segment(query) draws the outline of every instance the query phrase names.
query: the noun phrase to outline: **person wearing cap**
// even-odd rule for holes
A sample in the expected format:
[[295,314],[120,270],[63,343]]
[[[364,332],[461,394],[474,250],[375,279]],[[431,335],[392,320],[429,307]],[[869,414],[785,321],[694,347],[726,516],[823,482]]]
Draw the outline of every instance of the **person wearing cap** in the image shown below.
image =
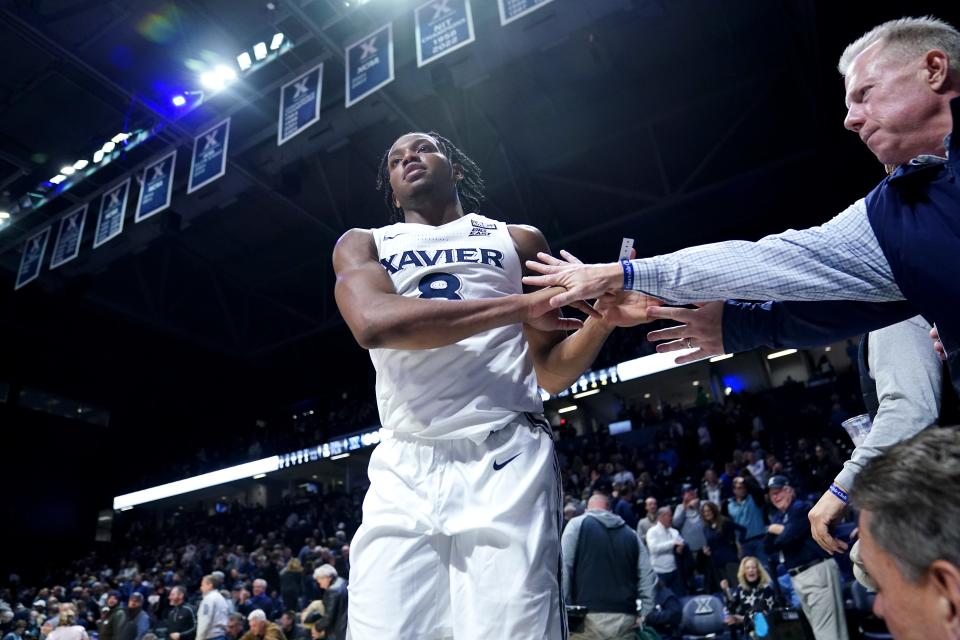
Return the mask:
[[706,538],[704,533],[697,487],[690,483],[684,483],[681,488],[683,502],[675,507],[672,523],[673,527],[678,530],[686,544],[686,551],[678,559],[680,563],[681,574],[686,583],[689,592],[694,592],[694,572],[706,575],[709,558],[703,553],[703,549],[706,545]]
[[216,579],[210,575],[205,575],[201,580],[200,589],[203,596],[198,613],[196,640],[221,640],[225,637],[228,618],[228,611],[226,601],[217,589]]
[[109,610],[105,618],[101,613],[101,619],[98,623],[98,640],[118,640],[120,628],[122,627],[125,616],[125,613],[120,605],[121,599],[121,594],[115,590],[108,591],[105,607]]
[[132,592],[129,597],[123,622],[116,636],[116,640],[141,640],[146,633],[150,631],[151,625],[151,621],[149,615],[143,608],[143,603],[144,599],[142,594],[138,592]]
[[261,609],[256,609],[251,611],[247,618],[249,626],[249,631],[241,637],[241,640],[286,640],[284,633],[277,624],[268,620],[265,612]]
[[814,541],[807,518],[812,505],[797,498],[794,489],[785,475],[774,475],[769,478],[767,485],[770,501],[777,510],[771,517],[766,540],[767,551],[773,557],[780,556],[783,563],[789,574],[791,583],[800,600],[802,609],[809,622],[817,640],[848,640],[841,581],[838,567],[834,559]]

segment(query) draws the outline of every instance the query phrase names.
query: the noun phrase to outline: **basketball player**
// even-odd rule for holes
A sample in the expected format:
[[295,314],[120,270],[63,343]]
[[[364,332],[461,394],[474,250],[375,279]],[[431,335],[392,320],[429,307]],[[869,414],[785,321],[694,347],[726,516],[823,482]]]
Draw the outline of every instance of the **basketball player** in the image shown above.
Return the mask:
[[351,229],[339,241],[333,254],[338,307],[360,345],[369,350],[377,373],[376,389],[384,436],[369,463],[370,486],[363,505],[363,521],[351,546],[349,633],[352,640],[470,638],[552,639],[566,637],[566,620],[559,590],[560,483],[549,424],[543,418],[538,385],[553,393],[566,389],[589,366],[618,319],[616,305],[582,322],[549,311],[549,298],[561,289],[522,292],[523,261],[549,249],[543,235],[533,227],[507,224],[476,214],[484,189],[477,166],[451,142],[434,133],[411,133],[398,138],[382,159],[377,188],[383,189],[392,224],[378,229]]

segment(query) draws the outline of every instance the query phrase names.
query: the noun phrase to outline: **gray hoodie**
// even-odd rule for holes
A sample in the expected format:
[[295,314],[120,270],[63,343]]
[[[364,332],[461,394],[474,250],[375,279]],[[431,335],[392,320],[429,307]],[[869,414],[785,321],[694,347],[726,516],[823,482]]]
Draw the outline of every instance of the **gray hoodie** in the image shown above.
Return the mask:
[[[624,520],[619,516],[609,511],[597,509],[590,509],[583,514],[570,520],[563,533],[561,540],[561,547],[563,559],[562,589],[565,602],[570,603],[572,590],[571,578],[576,562],[576,554],[580,532],[585,518],[594,518],[609,529],[626,527]],[[650,562],[649,555],[644,542],[637,536],[639,547],[637,567],[637,597],[640,601],[640,615],[645,617],[655,608],[655,587],[657,578]]]

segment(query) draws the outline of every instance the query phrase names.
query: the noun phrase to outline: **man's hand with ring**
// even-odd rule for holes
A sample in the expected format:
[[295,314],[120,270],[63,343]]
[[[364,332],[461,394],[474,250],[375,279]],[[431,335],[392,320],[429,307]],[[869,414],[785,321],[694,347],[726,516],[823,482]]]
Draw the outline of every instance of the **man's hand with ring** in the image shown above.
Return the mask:
[[707,302],[696,309],[689,309],[677,307],[650,307],[645,311],[650,319],[668,319],[682,323],[680,326],[649,332],[647,338],[652,342],[667,340],[671,341],[657,346],[656,350],[661,353],[687,349],[697,349],[691,353],[682,355],[675,359],[676,364],[684,364],[724,353],[722,331],[723,301]]

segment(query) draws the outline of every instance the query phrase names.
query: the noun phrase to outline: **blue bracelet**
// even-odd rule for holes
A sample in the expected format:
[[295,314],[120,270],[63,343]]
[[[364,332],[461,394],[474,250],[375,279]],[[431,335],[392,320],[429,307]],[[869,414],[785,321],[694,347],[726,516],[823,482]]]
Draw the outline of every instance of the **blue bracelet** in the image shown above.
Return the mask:
[[839,487],[835,483],[830,485],[829,492],[839,498],[843,503],[848,504],[849,502],[849,497],[848,493]]
[[629,291],[633,289],[634,279],[635,278],[633,265],[630,260],[625,259],[621,261],[624,277],[624,281],[623,290]]

